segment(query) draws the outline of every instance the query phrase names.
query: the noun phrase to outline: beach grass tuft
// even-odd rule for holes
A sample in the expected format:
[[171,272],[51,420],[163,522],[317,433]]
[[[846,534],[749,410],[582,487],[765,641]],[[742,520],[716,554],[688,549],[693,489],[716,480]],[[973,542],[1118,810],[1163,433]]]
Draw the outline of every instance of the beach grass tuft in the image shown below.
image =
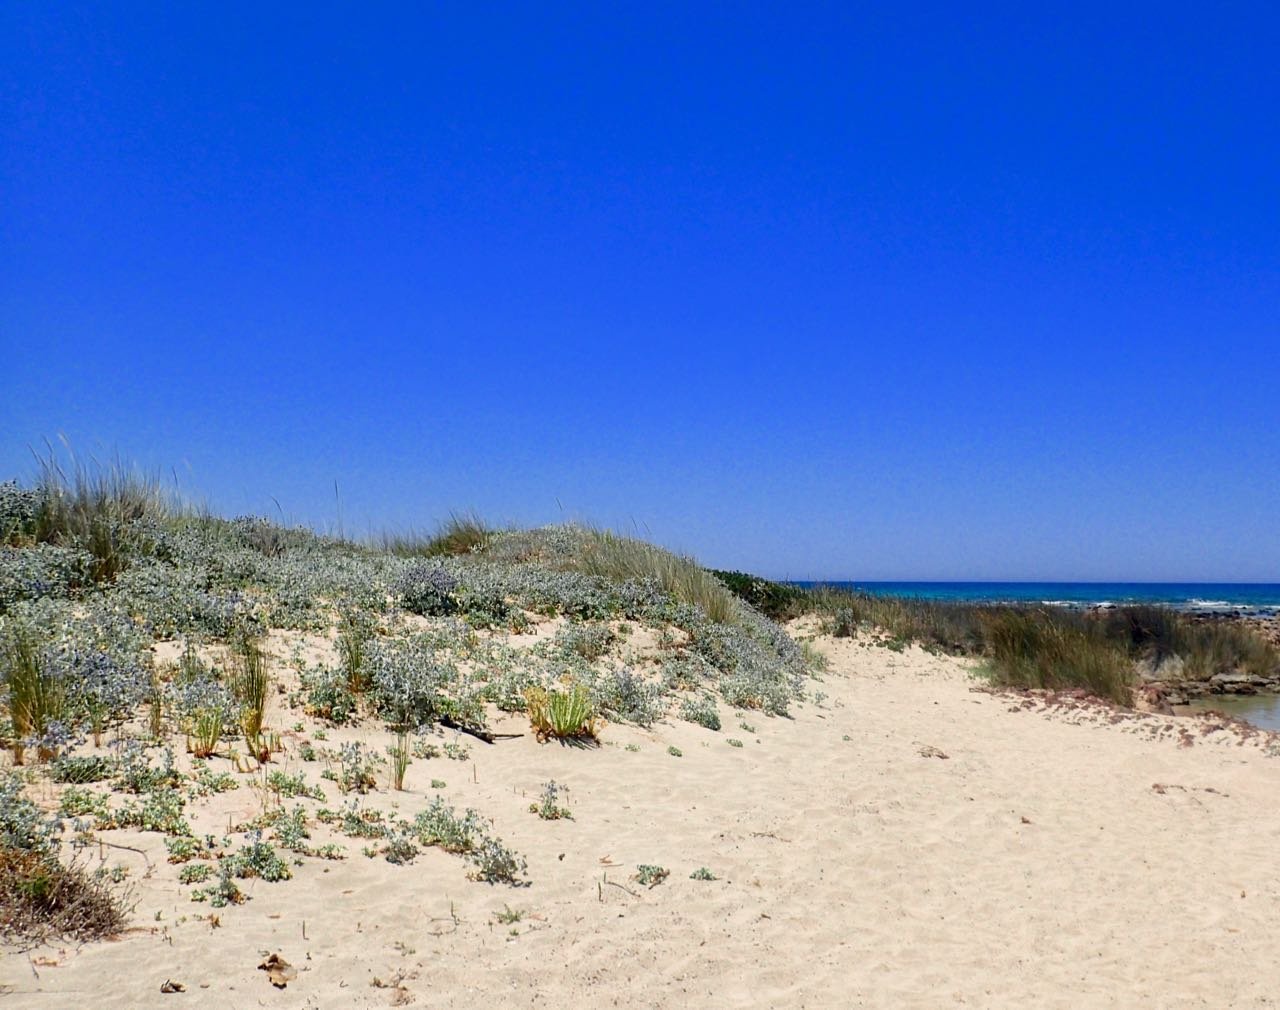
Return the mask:
[[998,683],[1022,688],[1045,689],[1082,688],[1095,695],[1122,705],[1131,705],[1135,674],[1132,660],[1097,622],[1063,620],[1061,615],[1032,610],[1009,609],[994,610],[985,617],[991,676]]
[[733,595],[717,577],[690,558],[678,555],[649,543],[603,530],[591,530],[575,566],[584,572],[615,582],[654,583],[682,602],[700,607],[709,620],[718,623],[734,623],[736,612]]
[[588,688],[583,684],[572,682],[558,688],[529,687],[524,696],[531,725],[539,739],[573,740],[578,739],[595,739],[599,732],[599,720],[597,711]]

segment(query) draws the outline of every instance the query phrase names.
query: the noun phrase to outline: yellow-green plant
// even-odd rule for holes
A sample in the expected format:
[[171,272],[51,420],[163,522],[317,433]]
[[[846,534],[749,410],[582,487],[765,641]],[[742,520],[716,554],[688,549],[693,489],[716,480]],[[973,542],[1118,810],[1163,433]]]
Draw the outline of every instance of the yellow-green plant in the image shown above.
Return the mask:
[[[20,765],[25,761],[25,740],[33,737],[42,741],[53,724],[61,720],[66,706],[66,695],[64,682],[47,663],[36,634],[30,628],[15,624],[6,633],[0,646],[0,661],[3,665],[3,675],[8,688],[7,703],[13,730],[13,747],[14,763]],[[54,756],[52,748],[41,744],[38,756],[43,760]]]
[[271,680],[265,655],[256,641],[246,636],[239,641],[230,683],[232,694],[240,706],[240,725],[246,745],[252,755],[260,761],[269,760],[270,749],[264,736],[265,714]]
[[193,715],[191,722],[191,730],[188,737],[188,749],[196,758],[208,758],[214,754],[220,741],[223,729],[224,712],[221,707],[212,705],[199,708]]
[[407,768],[410,763],[410,751],[407,732],[401,731],[396,734],[396,740],[395,744],[386,748],[391,759],[392,783],[395,790],[400,791],[404,790],[404,779]]
[[539,739],[595,739],[599,734],[600,722],[596,708],[586,687],[576,682],[571,682],[560,688],[529,687],[524,696],[531,725]]
[[348,610],[341,614],[338,625],[338,649],[345,675],[347,689],[352,695],[361,696],[368,686],[368,674],[365,668],[365,657],[366,645],[372,633],[371,624],[367,616],[358,611]]

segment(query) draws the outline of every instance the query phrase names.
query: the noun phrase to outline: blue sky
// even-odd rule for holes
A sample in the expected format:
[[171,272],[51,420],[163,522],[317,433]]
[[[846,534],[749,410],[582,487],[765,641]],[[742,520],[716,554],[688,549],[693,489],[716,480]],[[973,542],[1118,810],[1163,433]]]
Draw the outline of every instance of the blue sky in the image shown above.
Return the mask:
[[308,5],[8,5],[0,16],[0,343],[0,474],[31,475],[30,446],[64,433],[81,454],[112,452],[176,474],[222,512],[266,512],[333,528],[336,480],[347,530],[427,524],[468,507],[499,523],[581,518],[637,531],[713,563],[791,578],[1280,580],[1280,156],[1280,15],[1274,5],[883,5],[527,5]]

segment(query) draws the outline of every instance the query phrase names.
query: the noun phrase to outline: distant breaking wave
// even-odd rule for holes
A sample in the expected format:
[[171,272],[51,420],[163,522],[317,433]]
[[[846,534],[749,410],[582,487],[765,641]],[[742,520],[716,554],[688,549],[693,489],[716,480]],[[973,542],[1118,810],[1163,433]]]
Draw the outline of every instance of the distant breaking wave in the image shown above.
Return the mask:
[[898,582],[841,580],[832,582],[796,582],[804,586],[822,585],[875,595],[894,596],[960,603],[1047,606],[1075,609],[1104,608],[1136,604],[1156,604],[1191,613],[1212,614],[1218,613],[1268,617],[1280,616],[1280,583],[1086,583],[982,582]]

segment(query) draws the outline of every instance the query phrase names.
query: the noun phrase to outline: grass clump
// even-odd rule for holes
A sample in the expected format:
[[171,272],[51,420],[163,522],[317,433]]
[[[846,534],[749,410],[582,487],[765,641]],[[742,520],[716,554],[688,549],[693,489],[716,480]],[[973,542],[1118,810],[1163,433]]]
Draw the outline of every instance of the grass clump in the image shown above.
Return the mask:
[[411,531],[406,533],[385,532],[378,536],[375,545],[388,553],[403,557],[438,557],[461,556],[477,553],[486,547],[493,535],[493,531],[476,513],[453,513],[434,533],[428,534]]
[[42,761],[55,755],[67,701],[66,685],[35,631],[24,624],[13,622],[0,639],[0,672],[4,679],[9,720],[12,726],[12,751],[15,765],[23,765],[27,744],[34,742]]
[[251,754],[258,760],[264,762],[269,759],[270,751],[264,734],[266,709],[271,685],[271,679],[265,655],[256,640],[246,636],[239,639],[230,680],[231,693],[240,707],[240,722],[243,738]]
[[374,634],[374,626],[369,614],[360,610],[349,608],[342,610],[339,618],[337,644],[348,693],[357,696],[362,695],[369,686],[369,676],[364,664],[366,645]]
[[585,685],[573,682],[561,688],[530,687],[524,695],[531,726],[540,740],[553,739],[566,740],[598,738],[599,720],[590,692]]
[[197,758],[206,759],[214,755],[221,740],[227,713],[222,706],[214,704],[199,707],[191,714],[187,739],[188,750]]
[[91,554],[90,578],[97,583],[109,583],[137,557],[149,553],[154,527],[176,512],[172,497],[158,480],[122,465],[118,460],[106,466],[96,461],[86,464],[72,458],[66,469],[52,450],[39,461],[39,474],[35,486],[35,507],[23,529],[10,531],[10,539],[27,538],[32,542],[78,548]]
[[1131,704],[1135,676],[1132,661],[1114,642],[1107,639],[1099,626],[1085,622],[1069,623],[1041,612],[1009,609],[990,613],[986,619],[986,636],[990,651],[990,669],[995,680],[1003,685],[1042,689],[1082,688],[1093,694],[1123,705]]
[[699,607],[712,622],[731,623],[737,618],[733,595],[717,577],[689,558],[680,556],[646,542],[605,531],[590,531],[580,556],[573,562],[581,571],[617,583],[655,584],[681,602]]
[[396,734],[395,743],[387,747],[387,751],[390,761],[392,784],[395,791],[403,791],[405,774],[408,766],[411,762],[410,756],[411,752],[407,732],[401,731]]
[[63,756],[56,760],[49,770],[52,781],[69,784],[84,784],[101,781],[115,775],[117,768],[116,760],[89,754],[88,756]]

